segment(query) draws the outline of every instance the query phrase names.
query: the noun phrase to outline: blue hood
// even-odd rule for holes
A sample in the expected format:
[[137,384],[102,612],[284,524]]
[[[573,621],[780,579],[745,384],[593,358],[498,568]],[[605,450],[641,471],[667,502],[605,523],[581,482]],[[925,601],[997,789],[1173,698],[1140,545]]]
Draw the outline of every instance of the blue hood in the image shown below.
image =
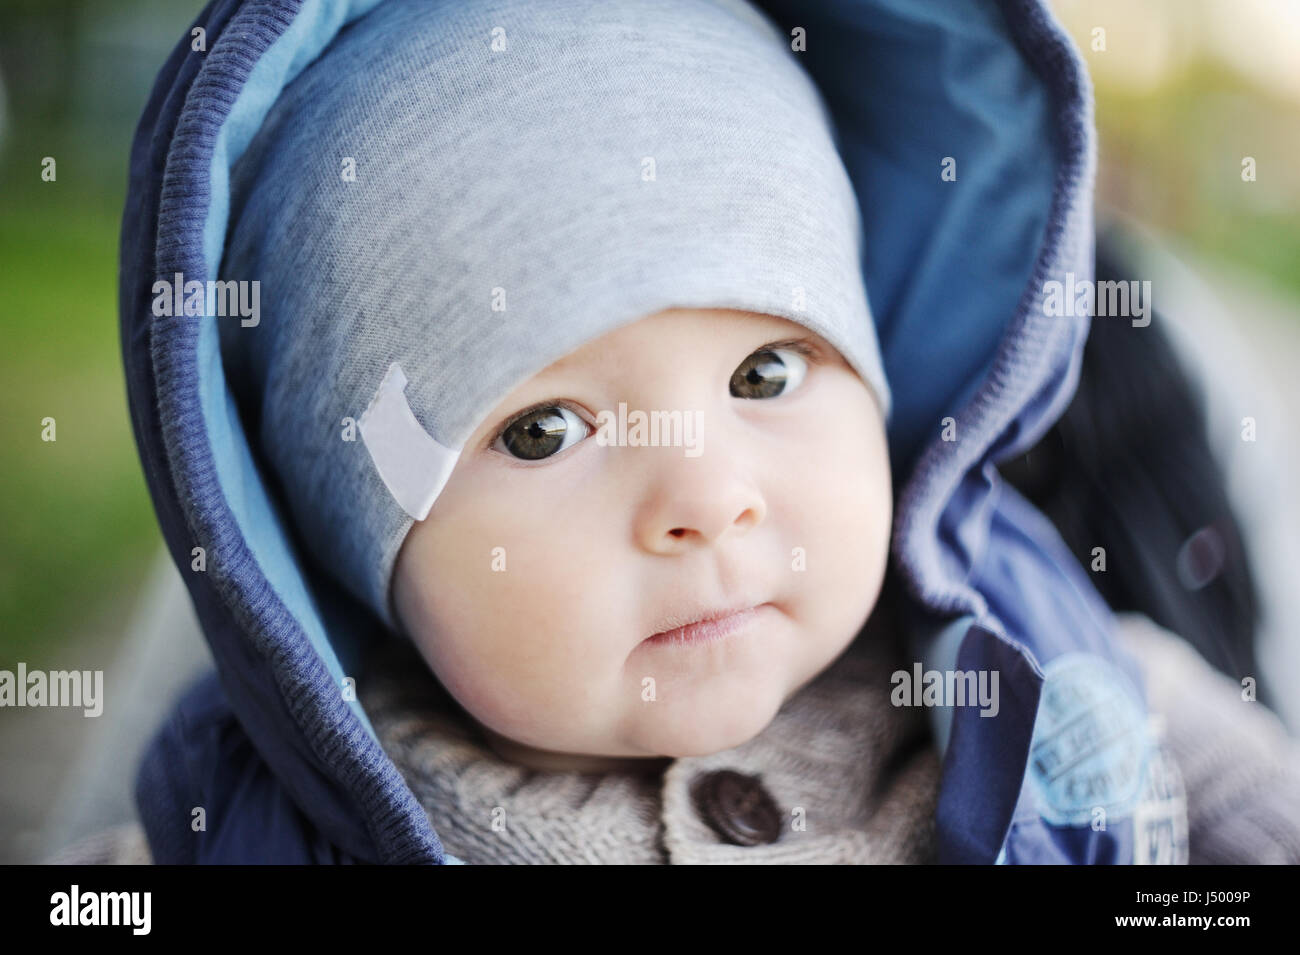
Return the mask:
[[[942,862],[1130,862],[1133,856],[1133,793],[1150,749],[1141,672],[1114,644],[1112,615],[1051,525],[999,478],[994,464],[1031,446],[1062,412],[1074,392],[1088,319],[1045,315],[1044,282],[1092,278],[1092,185],[1095,161],[1090,87],[1079,57],[1050,13],[1036,0],[936,4],[909,0],[758,0],[785,30],[806,29],[805,63],[831,110],[867,228],[862,267],[895,400],[889,437],[896,493],[892,562],[904,589],[909,644],[926,669],[998,670],[1001,702],[993,719],[971,706],[930,710],[944,765],[937,819]],[[217,277],[228,223],[228,174],[282,89],[347,25],[383,0],[212,0],[180,42],[160,72],[134,141],[121,247],[120,306],[123,355],[134,432],[166,543],[187,584],[217,667],[187,691],[152,741],[138,775],[137,802],[156,862],[454,862],[377,738],[348,681],[379,623],[300,560],[283,511],[253,454],[221,364],[216,317],[154,317],[154,281]]]

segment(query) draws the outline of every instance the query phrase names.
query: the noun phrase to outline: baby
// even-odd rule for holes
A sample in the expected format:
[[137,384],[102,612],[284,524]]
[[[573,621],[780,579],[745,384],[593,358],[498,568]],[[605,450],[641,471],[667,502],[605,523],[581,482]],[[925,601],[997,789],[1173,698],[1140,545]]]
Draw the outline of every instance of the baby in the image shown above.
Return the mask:
[[[226,275],[260,277],[267,320],[252,328],[223,324],[222,351],[311,553],[391,627],[409,636],[439,680],[510,759],[536,768],[603,769],[727,749],[758,735],[789,698],[842,654],[869,617],[884,580],[892,510],[886,427],[889,395],[861,276],[861,217],[823,102],[776,27],[742,0],[513,6],[501,54],[459,39],[481,31],[479,4],[388,1],[342,34],[282,95],[234,171]],[[596,427],[620,407],[688,416],[701,423],[700,447],[608,445]],[[556,55],[569,28],[600,37],[572,57]],[[355,419],[361,441],[339,440],[339,422]]]
[[[397,616],[443,684],[483,726],[498,753],[538,769],[607,770],[634,758],[706,754],[733,747],[760,733],[790,696],[828,666],[861,630],[876,601],[885,571],[891,514],[890,472],[882,415],[869,387],[826,340],[789,320],[748,312],[672,308],[606,334],[530,379],[503,399],[474,431],[428,518],[413,527],[398,557],[393,587]],[[674,447],[603,447],[597,440],[595,416],[619,401],[644,409],[691,409],[704,421],[702,453],[697,459]],[[716,632],[682,627],[696,620],[717,617]],[[502,561],[493,568],[489,553],[498,547]],[[644,701],[647,684],[653,686],[654,706]]]

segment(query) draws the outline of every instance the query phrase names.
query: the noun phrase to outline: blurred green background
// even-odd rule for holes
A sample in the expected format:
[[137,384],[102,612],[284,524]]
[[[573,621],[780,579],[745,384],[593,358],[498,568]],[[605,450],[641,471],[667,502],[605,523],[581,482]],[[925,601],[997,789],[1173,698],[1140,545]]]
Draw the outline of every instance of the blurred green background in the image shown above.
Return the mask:
[[[91,633],[114,639],[161,538],[144,483],[127,414],[118,338],[116,303],[117,246],[130,140],[156,71],[200,10],[198,2],[6,0],[0,4],[0,295],[3,464],[0,468],[0,669],[25,659],[34,667],[64,641]],[[1082,52],[1096,83],[1100,136],[1099,206],[1121,212],[1206,255],[1250,270],[1293,302],[1300,296],[1300,79],[1300,5],[1289,0],[1055,0],[1054,7]],[[1257,159],[1257,182],[1240,181],[1242,155]],[[41,162],[47,155],[57,159],[57,181],[41,181]],[[48,415],[57,421],[57,441],[41,441],[41,420]],[[1105,50],[1092,50],[1096,28],[1105,29]]]
[[[4,330],[0,374],[4,412],[0,428],[5,453],[0,472],[0,621],[0,669],[25,659],[33,667],[60,643],[81,633],[116,639],[129,607],[161,538],[146,489],[127,414],[117,326],[117,244],[126,186],[129,144],[153,78],[172,44],[183,34],[199,8],[187,2],[71,2],[67,0],[6,0],[0,7],[0,325]],[[41,441],[41,420],[48,416],[56,420],[56,441]],[[56,159],[56,181],[42,181],[42,159]]]
[[[1198,253],[1245,269],[1293,300],[1300,298],[1300,2],[1288,0],[1049,0],[1086,61],[1095,87],[1099,148],[1098,201],[1100,208],[1122,212]],[[1242,181],[1242,159],[1248,155],[1256,160],[1256,180]],[[1098,29],[1104,30],[1104,49],[1095,49]]]

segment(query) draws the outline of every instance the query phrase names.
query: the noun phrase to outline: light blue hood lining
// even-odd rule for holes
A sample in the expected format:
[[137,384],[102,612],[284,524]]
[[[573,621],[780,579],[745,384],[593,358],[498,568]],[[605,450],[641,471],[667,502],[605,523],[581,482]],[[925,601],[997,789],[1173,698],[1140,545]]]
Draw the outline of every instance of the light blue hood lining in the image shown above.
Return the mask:
[[1029,279],[1043,239],[1060,160],[1049,91],[1011,41],[1003,11],[995,2],[919,3],[914,0],[872,0],[860,3],[814,3],[774,0],[766,5],[785,22],[808,28],[807,62],[839,127],[843,157],[857,193],[864,220],[864,278],[895,403],[889,436],[896,481],[905,476],[920,449],[938,438],[943,417],[956,415],[986,379],[1000,342]]
[[[264,479],[257,466],[221,362],[217,322],[230,318],[202,317],[198,342],[199,393],[219,481],[248,546],[274,590],[300,624],[342,693],[347,673],[355,673],[362,644],[357,633],[348,633],[340,618],[329,619],[309,587],[303,566],[295,556],[281,509],[272,502]],[[219,132],[212,159],[210,202],[203,232],[204,252],[209,276],[219,276],[229,214],[229,175],[283,88],[320,54],[342,27],[369,11],[382,0],[308,0],[282,36],[258,60]],[[376,743],[379,739],[354,692],[346,699]]]

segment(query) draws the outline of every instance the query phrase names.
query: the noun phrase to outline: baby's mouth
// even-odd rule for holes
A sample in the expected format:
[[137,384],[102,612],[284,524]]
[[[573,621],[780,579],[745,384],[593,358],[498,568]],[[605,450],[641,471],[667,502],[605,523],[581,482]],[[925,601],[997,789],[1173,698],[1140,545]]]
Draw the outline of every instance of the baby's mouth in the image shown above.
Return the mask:
[[719,642],[750,628],[752,624],[764,617],[774,609],[770,603],[753,604],[743,603],[737,606],[688,615],[694,618],[683,624],[654,634],[644,640],[643,644],[651,646],[692,646]]

